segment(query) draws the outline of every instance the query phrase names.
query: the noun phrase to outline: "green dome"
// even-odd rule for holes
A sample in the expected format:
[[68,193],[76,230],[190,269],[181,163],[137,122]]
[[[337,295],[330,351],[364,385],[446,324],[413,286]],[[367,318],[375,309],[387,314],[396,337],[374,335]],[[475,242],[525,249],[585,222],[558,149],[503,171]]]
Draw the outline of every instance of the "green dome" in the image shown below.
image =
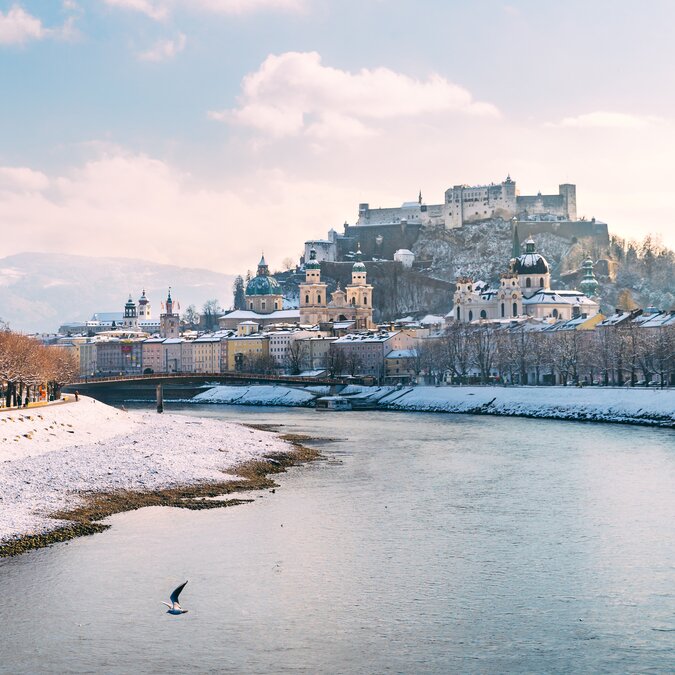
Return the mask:
[[279,283],[274,277],[268,276],[255,276],[248,284],[245,292],[247,296],[264,295],[281,295],[281,291]]
[[366,272],[366,267],[364,263],[360,261],[359,261],[355,263],[354,262],[353,269],[352,267],[353,272]]

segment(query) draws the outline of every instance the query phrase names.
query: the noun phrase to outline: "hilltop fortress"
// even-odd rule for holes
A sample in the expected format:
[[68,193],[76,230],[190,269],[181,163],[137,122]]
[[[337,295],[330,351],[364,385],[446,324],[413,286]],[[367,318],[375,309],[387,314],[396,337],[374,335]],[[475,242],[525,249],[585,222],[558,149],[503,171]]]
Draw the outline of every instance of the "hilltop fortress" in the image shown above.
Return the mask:
[[443,225],[448,229],[462,226],[466,223],[497,218],[509,220],[515,217],[519,220],[577,221],[576,188],[575,184],[561,184],[557,195],[520,196],[515,183],[508,175],[506,180],[499,184],[480,185],[476,186],[456,185],[446,190],[443,204],[427,205],[422,202],[421,193],[417,202],[406,202],[401,207],[371,209],[367,203],[360,204],[357,225],[364,226],[399,223],[403,221],[434,225]]
[[405,202],[399,207],[373,208],[367,203],[359,203],[358,218],[354,225],[345,224],[343,235],[331,229],[327,239],[306,241],[306,259],[309,259],[309,251],[315,249],[317,259],[331,262],[349,259],[359,244],[366,259],[394,260],[397,251],[412,249],[423,227],[442,227],[449,230],[462,227],[466,224],[499,219],[517,224],[524,223],[518,230],[526,235],[548,232],[570,241],[589,238],[602,247],[609,244],[607,224],[596,220],[579,219],[577,213],[576,185],[567,183],[559,185],[558,194],[519,195],[514,179],[508,176],[502,183],[476,186],[456,185],[446,190],[443,204],[425,204],[420,193],[417,201]]

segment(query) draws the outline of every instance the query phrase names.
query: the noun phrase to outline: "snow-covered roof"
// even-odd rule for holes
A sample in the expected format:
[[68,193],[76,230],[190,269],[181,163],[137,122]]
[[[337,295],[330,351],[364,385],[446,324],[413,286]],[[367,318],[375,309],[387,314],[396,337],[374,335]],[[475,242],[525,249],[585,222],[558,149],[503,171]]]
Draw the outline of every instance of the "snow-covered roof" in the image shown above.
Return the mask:
[[342,337],[335,341],[335,344],[366,343],[381,343],[390,339],[400,331],[382,331],[375,333],[353,333]]
[[528,298],[523,299],[523,305],[544,304],[558,304],[581,305],[595,305],[596,303],[582,293],[577,291],[550,291],[540,290]]
[[422,318],[419,323],[423,325],[436,325],[445,323],[444,317],[436,315],[429,314]]

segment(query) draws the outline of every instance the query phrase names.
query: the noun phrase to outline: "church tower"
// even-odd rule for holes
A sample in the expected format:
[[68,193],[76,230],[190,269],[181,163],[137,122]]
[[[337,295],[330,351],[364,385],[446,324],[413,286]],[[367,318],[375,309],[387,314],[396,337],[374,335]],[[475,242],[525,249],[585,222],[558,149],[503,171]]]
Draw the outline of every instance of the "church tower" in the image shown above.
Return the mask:
[[355,256],[356,260],[352,268],[352,283],[346,286],[346,297],[350,312],[355,320],[357,329],[369,329],[373,327],[372,316],[373,311],[372,304],[372,297],[373,287],[367,283],[367,276],[366,267],[362,260],[360,245]]
[[160,315],[160,335],[164,338],[179,338],[179,316],[173,312],[173,301],[171,297],[171,289],[169,289],[165,307],[165,312]]
[[327,320],[326,308],[327,304],[327,284],[321,281],[321,271],[320,264],[316,259],[316,253],[315,249],[310,249],[310,260],[305,264],[306,280],[299,285],[300,295],[300,321],[302,324],[313,325]]
[[137,309],[135,304],[132,299],[130,294],[128,300],[126,303],[124,309],[123,319],[123,323],[124,327],[129,329],[136,330],[138,324]]
[[151,319],[151,306],[149,301],[146,295],[145,289],[143,289],[142,294],[138,301],[138,316],[139,320],[147,321]]

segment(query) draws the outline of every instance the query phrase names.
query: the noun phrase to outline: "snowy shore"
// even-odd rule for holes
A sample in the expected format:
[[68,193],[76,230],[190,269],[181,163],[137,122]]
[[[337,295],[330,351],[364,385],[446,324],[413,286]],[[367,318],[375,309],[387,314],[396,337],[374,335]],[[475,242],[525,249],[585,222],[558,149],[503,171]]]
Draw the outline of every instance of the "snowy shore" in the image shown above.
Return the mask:
[[86,494],[124,490],[142,492],[196,484],[213,484],[236,480],[236,467],[271,454],[293,453],[293,446],[275,434],[217,420],[137,411],[125,412],[82,396],[80,402],[18,411],[0,412],[0,544],[26,536],[47,533],[68,525],[68,521],[52,519],[49,514],[82,506]]
[[[445,387],[424,386],[396,388],[388,386],[378,387],[348,386],[339,393],[351,401],[355,408],[361,407],[405,411],[466,413],[625,423],[669,427],[675,427],[675,390],[616,388],[538,387]],[[283,406],[313,406],[316,398],[327,393],[319,388],[292,389],[288,386],[218,386],[198,395],[192,400],[197,403],[214,403]]]

